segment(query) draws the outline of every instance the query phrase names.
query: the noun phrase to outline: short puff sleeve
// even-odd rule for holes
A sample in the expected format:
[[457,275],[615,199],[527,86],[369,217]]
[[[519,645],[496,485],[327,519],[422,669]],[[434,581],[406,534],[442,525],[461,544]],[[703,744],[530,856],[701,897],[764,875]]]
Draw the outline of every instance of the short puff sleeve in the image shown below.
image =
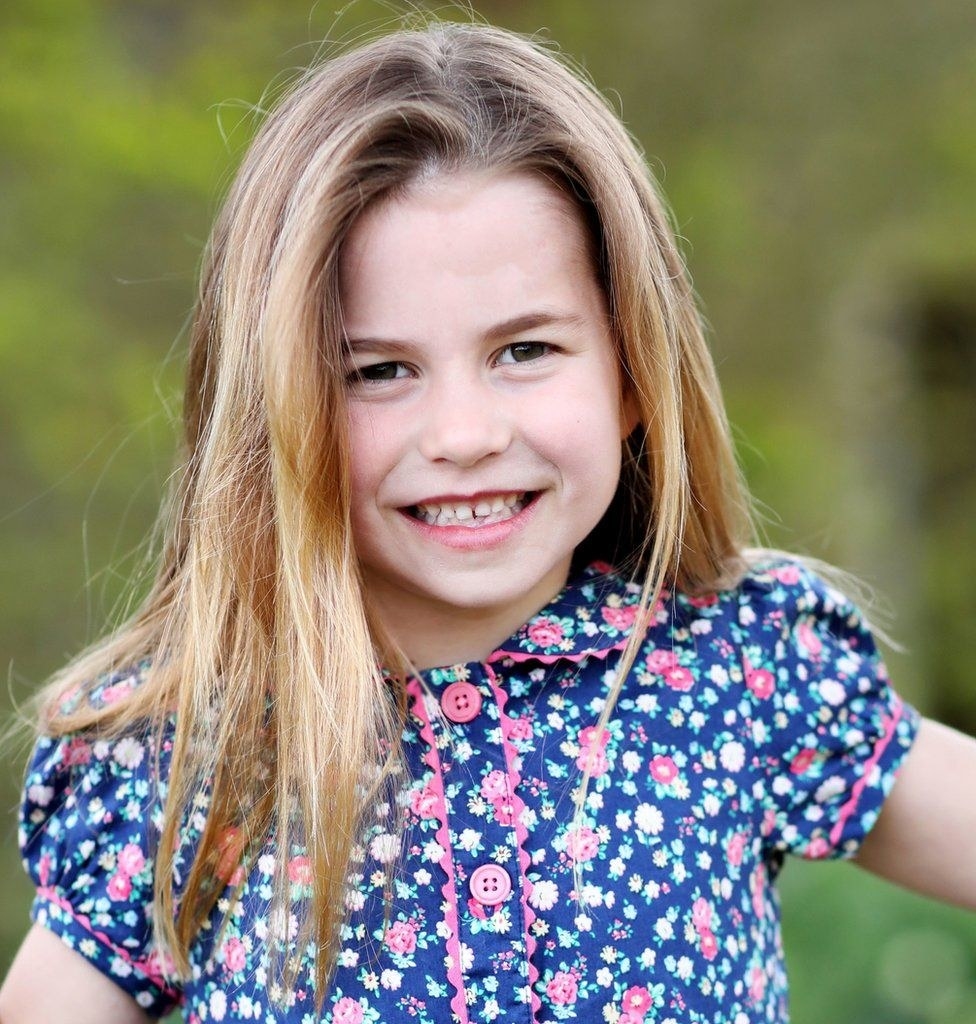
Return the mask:
[[163,1016],[179,1003],[181,998],[169,960],[154,950],[152,941],[153,853],[159,820],[159,792],[154,780],[156,767],[155,745],[150,737],[127,736],[107,741],[73,735],[57,738],[41,737],[36,744],[26,780],[18,834],[24,864],[38,889],[31,913],[32,920],[53,932],[131,996],[148,1014]]
[[794,853],[810,858],[852,857],[876,820],[915,737],[920,716],[893,691],[873,637],[856,607],[841,593],[803,565],[782,561],[750,575],[744,583],[739,610],[743,675],[761,773],[756,792],[764,812],[762,830],[767,847],[775,853]]

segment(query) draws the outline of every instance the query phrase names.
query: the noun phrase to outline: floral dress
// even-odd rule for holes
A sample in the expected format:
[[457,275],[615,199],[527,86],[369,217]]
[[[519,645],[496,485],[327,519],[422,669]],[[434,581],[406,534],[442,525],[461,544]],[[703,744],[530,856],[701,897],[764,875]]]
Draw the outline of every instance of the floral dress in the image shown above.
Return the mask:
[[[158,1016],[180,1005],[185,1020],[355,1024],[408,1020],[423,1024],[472,1021],[748,1024],[789,1020],[776,879],[787,852],[811,858],[852,856],[875,820],[916,731],[917,715],[892,692],[872,639],[851,603],[797,563],[776,562],[750,572],[736,588],[707,596],[663,595],[604,732],[595,729],[634,619],[639,589],[599,563],[589,568],[484,662],[433,669],[412,682],[404,742],[410,774],[401,796],[402,830],[375,829],[366,837],[366,863],[353,879],[336,971],[320,1012],[316,1011],[313,949],[295,949],[296,918],[269,911],[277,859],[283,857],[296,901],[310,894],[310,863],[301,849],[264,849],[233,899],[228,889],[191,951],[192,976],[182,982],[152,940],[152,859],[167,771],[168,743],[133,737],[109,742],[76,737],[39,740],[26,784],[21,839],[25,862],[38,888],[32,915]],[[271,978],[269,952],[298,956],[301,967],[295,991],[283,994]],[[115,700],[141,681],[139,670],[107,680],[96,699]],[[575,814],[574,794],[587,767],[591,777],[582,813]],[[206,816],[206,793],[187,828],[191,845]],[[384,905],[385,867],[395,864],[392,905]]]

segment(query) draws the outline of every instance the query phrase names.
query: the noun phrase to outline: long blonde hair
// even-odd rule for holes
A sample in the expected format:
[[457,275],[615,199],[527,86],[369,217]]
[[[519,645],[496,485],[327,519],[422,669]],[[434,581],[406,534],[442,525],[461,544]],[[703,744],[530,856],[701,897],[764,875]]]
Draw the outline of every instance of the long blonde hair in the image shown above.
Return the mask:
[[[166,515],[165,545],[154,587],[132,619],[61,672],[49,691],[43,728],[58,735],[80,728],[115,734],[175,717],[175,738],[156,870],[155,925],[160,940],[187,971],[190,947],[220,894],[213,880],[227,851],[246,859],[273,833],[279,850],[305,844],[315,885],[304,933],[318,947],[317,988],[321,999],[335,959],[347,881],[376,785],[384,750],[395,769],[403,714],[401,689],[384,678],[351,538],[344,405],[344,346],[338,295],[339,252],[351,226],[366,207],[425,175],[475,169],[538,172],[573,195],[592,235],[624,374],[641,412],[615,501],[583,549],[615,560],[643,581],[647,606],[666,585],[699,592],[735,580],[749,533],[748,517],[715,376],[688,280],[662,204],[638,148],[598,91],[545,46],[487,26],[437,23],[377,39],[310,70],[269,115],[250,147],[213,230],[205,256],[190,345],[180,469]],[[147,680],[124,701],[105,707],[83,701],[67,711],[61,697],[140,659],[149,661]],[[174,854],[181,828],[202,788],[210,794],[206,825],[191,869],[174,900]],[[278,858],[277,900],[288,900],[283,856]],[[638,630],[623,658],[628,667],[641,640]]]

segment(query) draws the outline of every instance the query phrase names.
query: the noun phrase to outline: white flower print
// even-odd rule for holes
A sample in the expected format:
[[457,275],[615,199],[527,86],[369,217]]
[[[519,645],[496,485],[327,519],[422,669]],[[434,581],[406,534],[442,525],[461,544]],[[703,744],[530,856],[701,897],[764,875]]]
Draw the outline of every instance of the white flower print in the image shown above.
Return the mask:
[[836,707],[841,705],[847,700],[847,694],[843,685],[835,679],[824,679],[819,684],[819,689],[821,697],[830,705]]
[[724,744],[720,751],[720,761],[722,765],[727,771],[736,772],[742,769],[745,762],[745,749],[742,744],[737,741],[732,741]]
[[824,803],[831,800],[845,791],[847,787],[844,779],[836,775],[828,778],[817,788],[814,798],[818,803]]
[[227,1007],[227,998],[224,991],[218,989],[211,993],[209,1003],[211,1019],[219,1021],[224,1019]]
[[143,744],[131,737],[124,737],[115,744],[113,751],[113,759],[121,766],[128,769],[134,769],[140,765],[145,755],[145,749]]
[[47,807],[54,795],[54,787],[40,784],[35,784],[28,787],[26,793],[29,800],[39,807]]
[[460,848],[465,850],[470,853],[476,853],[482,848],[482,833],[471,828],[467,828],[462,831],[457,841]]
[[656,806],[646,803],[642,803],[637,808],[634,816],[635,824],[638,830],[646,834],[655,835],[659,834],[664,826],[664,816]]
[[558,887],[554,881],[548,880],[542,880],[533,882],[532,891],[529,897],[529,903],[533,908],[541,910],[550,910],[556,903],[559,897]]

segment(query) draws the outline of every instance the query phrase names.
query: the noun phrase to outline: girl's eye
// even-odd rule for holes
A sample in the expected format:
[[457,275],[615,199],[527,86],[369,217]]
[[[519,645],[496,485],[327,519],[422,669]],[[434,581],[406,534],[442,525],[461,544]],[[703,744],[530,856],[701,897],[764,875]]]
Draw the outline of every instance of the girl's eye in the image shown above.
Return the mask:
[[350,373],[348,378],[351,383],[364,382],[376,382],[389,381],[407,376],[406,368],[401,362],[390,361],[367,365],[353,369]]
[[541,342],[518,342],[510,345],[503,349],[498,358],[498,363],[518,363],[534,361],[547,354],[552,346]]

